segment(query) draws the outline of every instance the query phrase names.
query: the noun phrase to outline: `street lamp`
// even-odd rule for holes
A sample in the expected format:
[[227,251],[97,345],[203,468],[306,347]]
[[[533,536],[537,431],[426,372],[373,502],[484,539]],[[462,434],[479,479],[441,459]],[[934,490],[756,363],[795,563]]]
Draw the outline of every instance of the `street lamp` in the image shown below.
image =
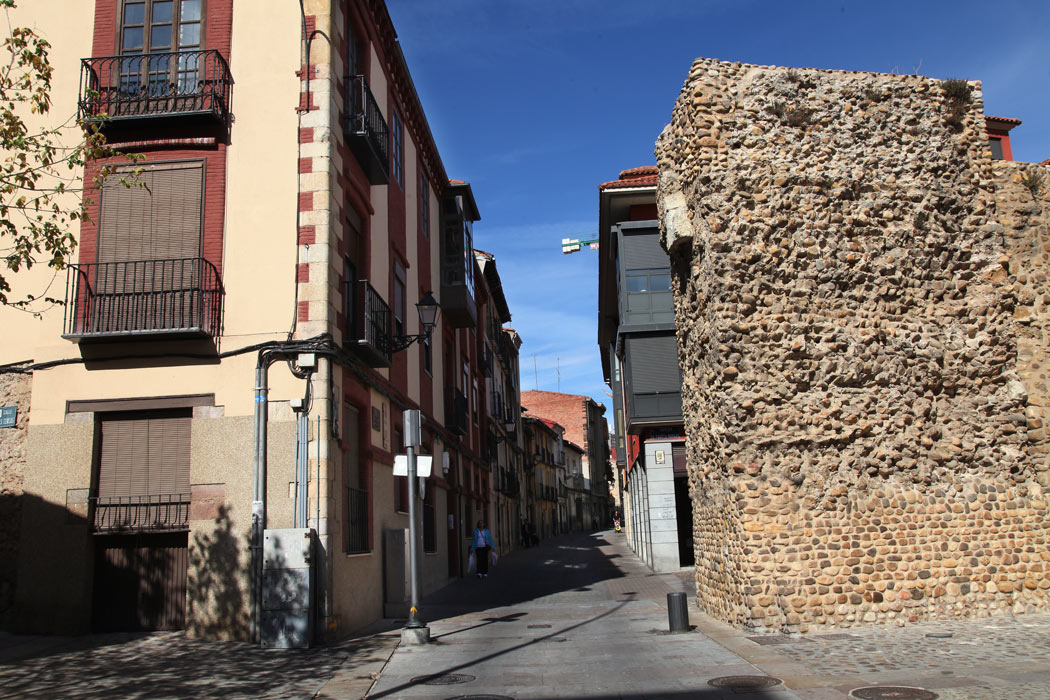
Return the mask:
[[437,324],[440,311],[440,305],[434,298],[431,291],[427,291],[424,296],[416,305],[417,311],[421,326],[422,332],[414,335],[407,335],[395,337],[392,344],[392,354],[406,349],[416,342],[424,342],[428,340]]

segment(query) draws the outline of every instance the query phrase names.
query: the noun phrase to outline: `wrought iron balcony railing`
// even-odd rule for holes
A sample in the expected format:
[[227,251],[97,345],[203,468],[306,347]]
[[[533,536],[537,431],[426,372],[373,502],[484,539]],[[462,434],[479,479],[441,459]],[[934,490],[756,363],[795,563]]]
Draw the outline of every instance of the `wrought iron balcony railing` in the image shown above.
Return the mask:
[[164,52],[119,56],[95,57],[82,59],[78,112],[80,119],[90,121],[104,118],[113,121],[180,116],[193,116],[227,123],[230,114],[233,80],[226,59],[216,50],[197,50],[193,51]]
[[189,493],[111,497],[93,497],[89,499],[92,510],[92,531],[98,533],[156,531],[188,531],[190,499]]
[[76,264],[69,265],[65,298],[64,337],[68,339],[118,338],[130,335],[183,335],[197,337],[216,337],[220,334],[224,291],[217,267],[203,258],[170,259]]
[[356,75],[346,79],[346,97],[344,131],[348,146],[357,159],[371,184],[380,185],[389,183],[389,129],[363,75]]
[[356,284],[356,290],[352,313],[354,317],[347,319],[346,338],[345,343],[349,350],[355,353],[370,367],[390,367],[392,363],[392,315],[389,307],[385,301],[367,280],[359,280]]

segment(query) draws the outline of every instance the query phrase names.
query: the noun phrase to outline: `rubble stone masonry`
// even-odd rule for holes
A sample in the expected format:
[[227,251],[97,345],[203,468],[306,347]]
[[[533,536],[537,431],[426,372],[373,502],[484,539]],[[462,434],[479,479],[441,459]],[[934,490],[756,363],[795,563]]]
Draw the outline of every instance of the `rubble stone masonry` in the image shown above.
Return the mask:
[[15,406],[17,410],[17,420],[14,428],[0,428],[0,629],[6,628],[14,600],[15,580],[21,523],[22,503],[26,461],[26,445],[30,404],[31,374],[0,374],[0,406]]
[[980,84],[907,76],[779,68],[697,59],[658,145],[660,222],[672,261],[694,524],[698,602],[705,611],[738,626],[779,631],[1050,611],[1050,522],[1045,492],[1050,486],[1046,421],[1050,237],[1047,186],[1034,184],[1046,166],[993,162],[987,149]]

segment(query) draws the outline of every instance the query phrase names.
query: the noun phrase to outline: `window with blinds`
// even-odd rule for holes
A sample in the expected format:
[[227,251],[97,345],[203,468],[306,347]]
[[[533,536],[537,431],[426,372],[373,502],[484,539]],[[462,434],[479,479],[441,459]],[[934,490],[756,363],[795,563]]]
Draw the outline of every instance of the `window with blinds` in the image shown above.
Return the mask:
[[[128,332],[148,330],[196,328],[202,324],[202,303],[209,270],[201,257],[204,173],[202,161],[146,164],[134,178],[130,169],[122,169],[107,177],[102,187],[97,248],[97,263],[92,269],[93,325],[102,332]],[[130,187],[122,183],[122,178],[133,181]]]
[[[102,188],[98,243],[98,263],[131,261],[162,260],[199,257],[201,253],[203,182],[203,161],[143,165],[136,179],[131,177],[134,168],[123,168],[106,178]],[[129,187],[121,182],[122,177],[137,180]]]
[[99,532],[186,529],[188,525],[191,409],[138,413],[116,413],[104,416],[100,422],[100,447],[98,453],[98,476],[94,518],[94,529]]

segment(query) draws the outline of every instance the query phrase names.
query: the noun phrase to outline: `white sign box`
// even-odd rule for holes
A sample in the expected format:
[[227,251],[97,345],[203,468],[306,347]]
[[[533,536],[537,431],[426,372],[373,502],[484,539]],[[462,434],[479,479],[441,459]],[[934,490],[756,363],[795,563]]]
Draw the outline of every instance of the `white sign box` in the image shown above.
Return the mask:
[[[431,475],[433,458],[429,455],[418,455],[416,458],[416,469],[418,477],[428,477]],[[394,461],[393,474],[396,476],[408,476],[408,462],[407,455],[396,455]]]

